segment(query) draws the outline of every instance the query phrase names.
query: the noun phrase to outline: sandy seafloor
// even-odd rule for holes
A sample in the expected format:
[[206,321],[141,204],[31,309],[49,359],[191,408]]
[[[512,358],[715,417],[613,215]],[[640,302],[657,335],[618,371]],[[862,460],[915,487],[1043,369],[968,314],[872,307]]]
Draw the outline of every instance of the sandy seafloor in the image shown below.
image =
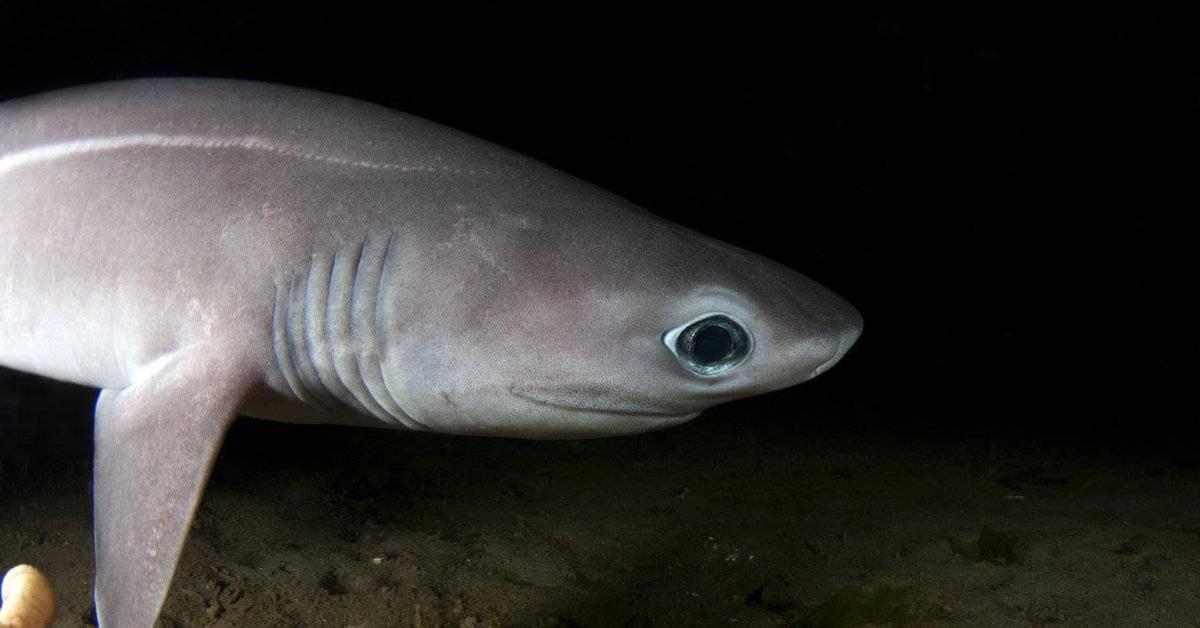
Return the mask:
[[[862,421],[851,407],[810,402],[799,392],[716,408],[687,426],[648,435],[591,441],[533,442],[437,436],[363,429],[294,426],[241,419],[227,440],[188,541],[160,622],[163,626],[673,626],[1032,625],[1200,625],[1200,456],[1120,446],[1087,446],[1066,437],[1043,439],[1034,431],[990,437],[985,428],[957,434],[908,428],[905,419]],[[88,625],[92,620],[87,406],[91,393],[66,386],[33,385],[34,396],[1,394],[0,564],[33,563],[49,574],[60,600],[58,626]]]

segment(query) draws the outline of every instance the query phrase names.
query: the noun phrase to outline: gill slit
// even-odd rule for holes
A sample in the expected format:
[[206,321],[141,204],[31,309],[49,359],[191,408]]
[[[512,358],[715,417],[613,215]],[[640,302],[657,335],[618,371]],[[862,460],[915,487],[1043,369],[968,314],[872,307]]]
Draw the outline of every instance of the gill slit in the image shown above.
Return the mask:
[[307,402],[325,409],[332,409],[333,406],[326,391],[317,388],[312,385],[321,383],[308,357],[308,349],[304,333],[303,304],[304,296],[298,288],[298,281],[289,281],[284,326],[287,343],[290,349],[291,365],[301,384],[301,391],[308,397]]
[[[383,373],[382,366],[385,360],[387,348],[383,343],[376,341],[373,348],[375,359],[367,362],[368,368],[364,370],[360,369],[364,376],[362,380],[375,399],[390,413],[413,429],[429,429],[401,408],[399,401]],[[392,327],[387,298],[383,297],[388,266],[391,262],[395,241],[395,234],[391,233],[388,237],[379,265],[374,283],[373,298],[372,302],[366,304],[369,308],[372,329],[377,333],[382,332],[385,338]]]
[[[342,381],[358,382],[362,380],[356,345],[359,341],[353,332],[353,288],[363,261],[366,245],[365,239],[352,255],[345,255],[345,249],[339,249],[335,254],[329,278],[325,323],[327,337],[332,338],[332,361],[335,372]],[[361,387],[346,388],[364,412],[386,421],[392,418],[369,393],[365,394]],[[351,257],[355,258],[351,264],[346,261]],[[345,303],[345,307],[337,306]]]
[[387,304],[381,302],[386,278],[386,268],[392,253],[395,235],[389,235],[386,241],[370,236],[353,244],[311,254],[305,267],[277,282],[273,335],[277,362],[288,387],[300,401],[336,414],[348,410],[412,429],[425,427],[405,412],[383,375],[384,340],[388,334]]

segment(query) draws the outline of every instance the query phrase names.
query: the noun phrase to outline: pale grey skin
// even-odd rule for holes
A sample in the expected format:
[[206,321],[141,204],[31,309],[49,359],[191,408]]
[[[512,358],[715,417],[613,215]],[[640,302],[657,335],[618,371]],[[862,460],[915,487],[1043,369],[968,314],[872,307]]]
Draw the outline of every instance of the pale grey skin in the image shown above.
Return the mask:
[[[103,626],[150,626],[162,604],[194,509],[225,430],[238,413],[276,420],[393,426],[449,433],[541,438],[597,437],[658,429],[684,422],[713,404],[791,386],[815,376],[841,358],[861,332],[859,312],[831,291],[783,266],[655,217],[627,201],[520,155],[428,121],[357,100],[300,89],[228,80],[162,79],[110,83],[56,92],[0,104],[0,364],[102,389],[95,414],[96,606]],[[663,334],[709,313],[724,313],[748,329],[753,348],[744,362],[714,377],[694,374],[666,347]]]

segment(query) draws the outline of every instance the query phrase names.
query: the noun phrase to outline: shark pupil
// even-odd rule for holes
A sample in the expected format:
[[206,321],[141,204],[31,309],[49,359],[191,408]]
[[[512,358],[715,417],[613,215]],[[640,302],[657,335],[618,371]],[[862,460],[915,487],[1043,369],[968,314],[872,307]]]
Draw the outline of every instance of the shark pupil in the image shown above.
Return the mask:
[[714,375],[733,367],[749,353],[749,335],[738,323],[724,315],[713,315],[697,321],[685,327],[678,335],[674,347],[676,354],[691,370],[702,375]]
[[719,325],[706,325],[696,332],[693,338],[693,347],[692,354],[695,361],[702,365],[708,366],[726,359],[732,354],[735,347],[733,336],[729,330]]

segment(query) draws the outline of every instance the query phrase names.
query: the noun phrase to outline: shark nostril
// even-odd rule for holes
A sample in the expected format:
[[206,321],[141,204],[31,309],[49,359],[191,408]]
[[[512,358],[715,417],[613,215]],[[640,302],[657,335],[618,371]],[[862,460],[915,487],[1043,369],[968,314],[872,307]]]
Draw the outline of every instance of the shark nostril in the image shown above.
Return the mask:
[[861,322],[857,322],[848,326],[839,332],[836,347],[831,357],[830,357],[814,369],[813,373],[813,377],[821,374],[829,369],[841,360],[860,336],[862,332],[862,327]]
[[819,365],[813,370],[812,377],[815,377],[821,374],[830,368],[839,361],[843,353],[840,346],[839,347],[835,354]]

